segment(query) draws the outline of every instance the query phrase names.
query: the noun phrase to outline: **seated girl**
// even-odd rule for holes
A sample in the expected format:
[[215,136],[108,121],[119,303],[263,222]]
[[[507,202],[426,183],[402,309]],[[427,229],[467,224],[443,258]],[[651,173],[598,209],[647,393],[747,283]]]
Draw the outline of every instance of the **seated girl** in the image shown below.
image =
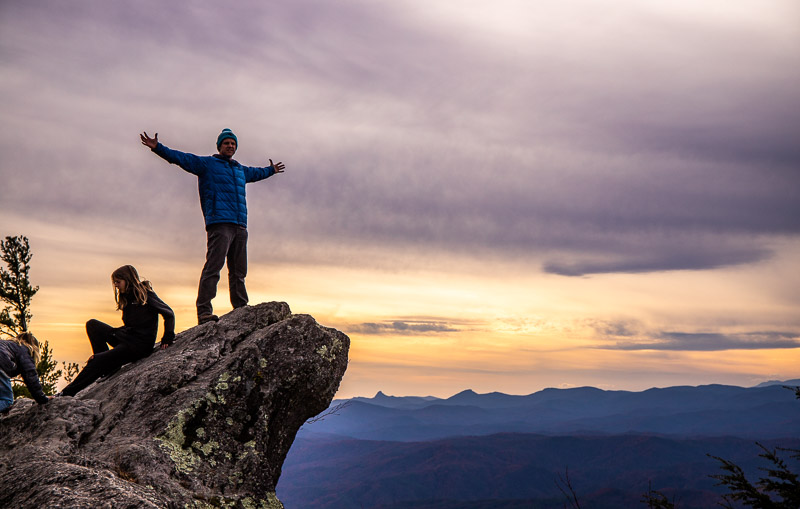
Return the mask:
[[32,396],[40,405],[46,403],[50,400],[43,392],[36,369],[40,359],[40,350],[38,340],[29,332],[25,332],[10,340],[0,340],[0,413],[12,405],[14,401],[13,390],[11,385],[10,378],[20,375]]
[[99,378],[113,373],[125,364],[139,360],[152,353],[156,340],[159,314],[164,318],[164,334],[161,341],[161,349],[165,348],[173,342],[175,320],[173,310],[155,294],[149,281],[141,281],[135,268],[128,264],[114,271],[111,276],[118,310],[122,310],[123,326],[116,328],[94,319],[87,321],[86,328],[93,352],[84,368],[70,384],[62,390],[61,396],[73,396]]

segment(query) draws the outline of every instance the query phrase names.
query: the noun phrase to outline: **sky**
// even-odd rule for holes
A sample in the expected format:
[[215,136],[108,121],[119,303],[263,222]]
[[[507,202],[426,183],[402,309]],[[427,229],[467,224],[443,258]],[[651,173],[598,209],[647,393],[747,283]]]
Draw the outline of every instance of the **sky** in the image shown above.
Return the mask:
[[[469,0],[164,2],[48,1],[0,2],[0,92],[5,98],[0,125],[0,236],[26,235],[33,251],[31,282],[41,288],[33,299],[31,331],[51,344],[56,359],[82,364],[91,352],[83,324],[92,317],[121,326],[109,280],[113,269],[132,263],[176,313],[178,332],[196,324],[194,300],[205,253],[205,235],[194,176],[158,158],[139,142],[143,130],[171,148],[201,155],[213,155],[218,132],[230,127],[240,139],[236,160],[255,167],[282,160],[286,172],[248,187],[249,272],[247,282],[251,303],[280,300],[351,337],[350,362],[337,397],[384,394],[450,396],[462,390],[527,394],[549,387],[593,386],[614,391],[715,383],[750,386],[766,381],[800,378],[800,4],[794,0],[608,0]],[[230,312],[224,269],[214,312]]]

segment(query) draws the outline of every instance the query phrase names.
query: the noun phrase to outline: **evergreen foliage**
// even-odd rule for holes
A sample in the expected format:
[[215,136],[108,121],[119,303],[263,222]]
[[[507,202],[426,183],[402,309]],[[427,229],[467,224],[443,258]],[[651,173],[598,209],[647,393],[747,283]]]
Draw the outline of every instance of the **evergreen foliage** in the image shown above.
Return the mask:
[[[742,468],[732,462],[716,456],[709,456],[719,461],[724,473],[710,476],[719,481],[718,485],[726,485],[731,492],[723,496],[724,502],[723,506],[730,509],[734,508],[733,502],[740,502],[746,506],[756,509],[795,509],[800,508],[800,475],[791,470],[786,459],[782,458],[778,453],[786,453],[792,460],[800,460],[800,450],[796,449],[778,447],[772,450],[768,449],[761,444],[757,443],[763,452],[758,456],[769,461],[771,466],[760,469],[767,474],[761,477],[754,483],[748,480]],[[783,386],[795,393],[796,397],[800,400],[800,387]],[[777,496],[778,500],[773,500],[772,495]]]
[[[800,505],[800,480],[797,473],[791,471],[785,459],[779,457],[779,451],[789,453],[790,458],[800,459],[800,450],[783,448],[770,450],[760,444],[756,444],[764,451],[759,456],[766,459],[770,462],[770,466],[760,469],[767,474],[761,477],[754,483],[747,478],[742,468],[732,462],[716,456],[710,456],[722,463],[721,468],[725,473],[710,476],[720,481],[719,484],[727,486],[731,492],[723,496],[724,502],[724,507],[733,508],[732,502],[742,502],[745,506],[757,509],[797,509]],[[772,494],[779,498],[773,500]]]
[[[38,292],[39,288],[31,286],[29,278],[30,262],[32,255],[27,237],[23,236],[7,236],[4,240],[0,240],[0,255],[7,268],[0,267],[0,298],[6,305],[0,312],[0,336],[14,337],[28,330],[28,326],[32,318],[30,307],[33,296]],[[49,346],[49,341],[40,347],[40,361],[37,365],[37,372],[45,395],[54,395],[57,391],[57,383],[63,377],[68,382],[74,378],[78,371],[78,363],[62,363],[63,369],[58,369],[58,361],[54,360],[52,350]],[[20,378],[13,378],[13,390],[15,399],[19,397],[32,397],[29,391]]]
[[32,317],[30,310],[30,302],[40,287],[31,287],[29,279],[30,261],[32,257],[28,239],[23,236],[7,236],[4,241],[0,240],[0,256],[8,268],[0,267],[0,300],[9,305],[3,307],[0,311],[0,333],[13,337],[28,330],[28,325]]
[[[63,377],[66,382],[70,382],[77,375],[79,368],[78,363],[70,363],[62,362],[62,368],[58,370],[58,362],[53,357],[53,351],[49,346],[49,342],[45,341],[41,348],[41,357],[40,361],[37,365],[37,371],[43,391],[46,395],[51,396],[57,393],[57,385],[59,380]],[[14,398],[23,397],[31,398],[31,395],[27,387],[22,383],[17,383],[18,379],[14,379],[15,383],[13,385]]]
[[649,509],[678,509],[674,499],[671,502],[668,497],[659,491],[655,490],[649,484],[648,491],[644,493],[641,502],[645,503]]

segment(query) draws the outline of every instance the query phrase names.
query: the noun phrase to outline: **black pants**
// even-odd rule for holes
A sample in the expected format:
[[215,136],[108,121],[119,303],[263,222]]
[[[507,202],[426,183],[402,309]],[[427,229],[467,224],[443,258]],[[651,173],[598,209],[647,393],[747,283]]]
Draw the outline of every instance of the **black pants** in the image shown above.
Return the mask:
[[200,279],[196,304],[198,317],[213,313],[211,301],[216,295],[221,270],[227,259],[230,300],[234,308],[245,306],[249,301],[245,286],[245,279],[247,272],[247,254],[246,250],[248,234],[246,228],[235,224],[225,223],[211,225],[207,227],[207,245],[206,262],[202,271]]
[[[139,359],[147,355],[135,350],[115,336],[115,329],[104,323],[93,319],[86,322],[86,329],[92,348],[94,356],[70,384],[62,390],[62,394],[66,396],[73,396],[88,386],[100,377],[113,372],[125,364]],[[109,349],[108,345],[112,345],[113,349]]]

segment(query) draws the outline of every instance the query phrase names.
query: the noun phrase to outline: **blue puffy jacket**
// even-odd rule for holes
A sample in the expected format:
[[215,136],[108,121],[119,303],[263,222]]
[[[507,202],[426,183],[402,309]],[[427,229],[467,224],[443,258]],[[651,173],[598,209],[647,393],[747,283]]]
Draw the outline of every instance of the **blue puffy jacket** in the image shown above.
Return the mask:
[[171,164],[176,164],[186,171],[197,176],[200,200],[206,226],[219,223],[232,223],[247,227],[246,187],[246,183],[254,182],[268,178],[275,173],[274,167],[252,167],[244,166],[232,159],[225,159],[220,156],[199,156],[170,149],[159,142],[153,151]]

